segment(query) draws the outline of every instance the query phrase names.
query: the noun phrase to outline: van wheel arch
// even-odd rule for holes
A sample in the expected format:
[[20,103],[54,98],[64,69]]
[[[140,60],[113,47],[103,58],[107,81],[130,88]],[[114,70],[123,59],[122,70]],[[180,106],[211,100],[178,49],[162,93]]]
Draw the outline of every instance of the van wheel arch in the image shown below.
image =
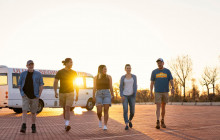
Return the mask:
[[13,111],[18,114],[22,113],[22,108],[12,108]]
[[39,99],[39,101],[37,113],[39,113],[43,110],[44,106],[44,103],[42,99]]

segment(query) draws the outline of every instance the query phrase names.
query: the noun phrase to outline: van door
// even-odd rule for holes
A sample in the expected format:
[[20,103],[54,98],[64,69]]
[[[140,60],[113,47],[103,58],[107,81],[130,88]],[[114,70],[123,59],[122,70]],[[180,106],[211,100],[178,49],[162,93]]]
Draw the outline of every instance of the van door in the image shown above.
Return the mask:
[[0,73],[0,107],[8,107],[8,74],[6,73]]

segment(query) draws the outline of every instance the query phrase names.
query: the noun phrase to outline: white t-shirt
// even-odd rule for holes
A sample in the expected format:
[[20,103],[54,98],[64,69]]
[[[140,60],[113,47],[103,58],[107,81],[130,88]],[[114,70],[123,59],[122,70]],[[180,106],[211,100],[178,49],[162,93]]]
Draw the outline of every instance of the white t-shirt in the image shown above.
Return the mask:
[[125,78],[124,81],[124,86],[123,95],[129,96],[133,94],[133,87],[134,81],[133,77],[129,79]]

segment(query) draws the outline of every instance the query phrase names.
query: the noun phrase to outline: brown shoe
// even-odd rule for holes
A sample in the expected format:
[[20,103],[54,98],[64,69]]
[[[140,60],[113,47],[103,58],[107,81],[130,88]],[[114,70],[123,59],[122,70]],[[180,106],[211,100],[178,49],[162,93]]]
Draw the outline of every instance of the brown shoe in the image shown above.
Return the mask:
[[161,126],[162,128],[166,128],[166,126],[163,119],[161,121]]
[[72,127],[68,125],[68,126],[65,127],[65,130],[68,132],[71,128]]
[[156,129],[160,129],[160,124],[159,120],[157,120],[156,125]]

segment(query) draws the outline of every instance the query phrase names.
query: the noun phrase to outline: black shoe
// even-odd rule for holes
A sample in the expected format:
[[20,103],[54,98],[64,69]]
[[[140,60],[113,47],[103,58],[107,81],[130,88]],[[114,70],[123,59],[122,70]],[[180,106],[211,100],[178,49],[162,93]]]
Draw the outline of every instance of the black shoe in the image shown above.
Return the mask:
[[129,128],[126,124],[125,130],[128,130]]
[[157,120],[156,127],[156,129],[160,129],[160,124],[159,120]]
[[23,122],[20,132],[25,133],[26,131],[26,124],[24,123]]
[[129,127],[132,128],[133,126],[131,122],[129,122]]
[[65,130],[68,132],[71,128],[72,127],[68,125],[68,126],[65,127]]
[[166,126],[164,122],[164,119],[162,119],[161,122],[161,126],[162,128],[166,128]]
[[31,129],[32,127],[32,133],[36,133],[36,125],[34,124],[33,123]]

